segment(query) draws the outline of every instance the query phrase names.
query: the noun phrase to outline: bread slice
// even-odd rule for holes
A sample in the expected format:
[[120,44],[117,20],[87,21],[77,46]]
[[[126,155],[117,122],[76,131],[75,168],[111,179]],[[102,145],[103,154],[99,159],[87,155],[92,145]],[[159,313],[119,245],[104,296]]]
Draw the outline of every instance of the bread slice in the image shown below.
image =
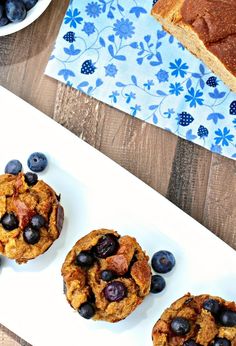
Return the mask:
[[[236,0],[209,0],[185,0],[159,0],[152,9],[152,14],[162,25],[164,29],[174,36],[191,52],[205,63],[232,91],[236,92],[236,19],[235,12]],[[196,17],[196,21],[188,22],[184,21],[182,13],[183,5],[189,18],[195,13]],[[229,4],[232,1],[233,7],[230,16],[229,13],[230,9]],[[212,6],[215,1],[216,11],[212,11]],[[203,9],[204,4],[209,5],[209,8]],[[204,13],[203,17],[200,16]],[[227,12],[227,18],[225,18]],[[229,24],[229,18],[231,21]]]

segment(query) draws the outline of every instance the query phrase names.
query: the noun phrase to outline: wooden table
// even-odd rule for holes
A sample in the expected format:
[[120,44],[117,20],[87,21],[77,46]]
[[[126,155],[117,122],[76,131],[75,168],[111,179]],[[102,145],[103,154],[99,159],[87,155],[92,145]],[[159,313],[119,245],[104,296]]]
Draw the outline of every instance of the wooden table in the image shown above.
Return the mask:
[[[56,81],[44,75],[44,71],[66,9],[69,1],[53,0],[47,11],[31,26],[19,32],[8,37],[0,38],[0,84],[10,90],[66,127],[90,144],[117,162],[170,200],[217,235],[234,248],[236,248],[236,162],[212,153],[198,146],[181,139],[167,132],[129,116]],[[6,346],[29,345],[17,337],[1,325],[0,330],[0,345]]]

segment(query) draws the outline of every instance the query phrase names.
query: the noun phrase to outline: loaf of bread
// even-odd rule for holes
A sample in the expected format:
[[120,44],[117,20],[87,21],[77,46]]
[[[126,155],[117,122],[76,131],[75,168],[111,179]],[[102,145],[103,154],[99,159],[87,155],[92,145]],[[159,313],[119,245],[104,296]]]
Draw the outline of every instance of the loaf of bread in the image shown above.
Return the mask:
[[236,92],[236,0],[159,0],[152,9],[152,14],[162,25],[164,29],[173,35],[190,51],[204,62],[232,91]]

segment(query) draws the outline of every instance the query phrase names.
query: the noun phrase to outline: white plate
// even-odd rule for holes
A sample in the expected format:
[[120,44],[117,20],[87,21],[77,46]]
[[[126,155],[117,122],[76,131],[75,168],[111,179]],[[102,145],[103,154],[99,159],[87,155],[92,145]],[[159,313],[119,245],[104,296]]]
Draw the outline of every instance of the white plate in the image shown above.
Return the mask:
[[53,0],[39,0],[37,4],[30,10],[27,13],[27,14],[26,18],[22,21],[18,23],[12,23],[5,25],[7,26],[0,27],[0,36],[5,36],[16,32],[26,27],[35,21],[47,8],[51,2]]
[[[1,173],[9,159],[17,158],[21,160],[26,170],[26,160],[32,151],[44,151],[49,159],[49,167],[42,177],[62,194],[62,202],[66,213],[65,225],[60,238],[45,254],[25,265],[20,266],[8,260],[4,260],[0,277],[0,322],[35,346],[77,346],[81,345],[92,346],[151,346],[151,329],[163,310],[174,300],[189,291],[195,294],[208,293],[221,296],[229,300],[236,300],[236,252],[220,240],[210,232],[156,192],[105,156],[26,103],[0,87],[1,113],[1,127],[0,146],[1,150],[0,167]],[[125,320],[116,324],[84,320],[69,306],[62,292],[62,279],[60,275],[61,266],[67,253],[79,238],[90,231],[99,227],[114,228],[122,235],[129,234],[134,235],[150,256],[157,250],[168,249],[175,254],[177,264],[173,272],[166,276],[167,288],[159,295],[149,295],[141,306]]]

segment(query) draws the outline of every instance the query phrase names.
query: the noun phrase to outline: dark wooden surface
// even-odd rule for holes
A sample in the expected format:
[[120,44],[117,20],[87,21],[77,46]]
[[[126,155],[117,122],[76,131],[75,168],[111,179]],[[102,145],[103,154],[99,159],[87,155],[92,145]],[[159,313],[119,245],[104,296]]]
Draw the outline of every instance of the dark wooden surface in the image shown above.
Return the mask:
[[[0,84],[10,90],[66,127],[90,144],[98,149],[144,181],[212,231],[236,250],[236,162],[220,156],[213,154],[198,146],[180,139],[169,133],[125,114],[62,84],[44,75],[44,71],[66,9],[68,1],[53,0],[47,11],[33,24],[27,28],[17,33],[7,37],[0,37]],[[14,335],[2,326],[0,330],[0,345],[7,346],[28,345],[24,341]]]

